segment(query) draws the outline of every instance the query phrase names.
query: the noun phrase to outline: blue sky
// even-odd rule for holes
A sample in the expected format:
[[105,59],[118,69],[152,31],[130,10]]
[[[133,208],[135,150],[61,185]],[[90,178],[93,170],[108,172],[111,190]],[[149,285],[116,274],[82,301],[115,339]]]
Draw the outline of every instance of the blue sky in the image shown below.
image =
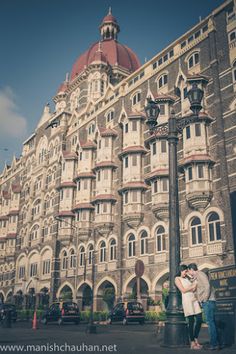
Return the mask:
[[1,171],[6,160],[10,164],[13,154],[19,156],[22,149],[22,142],[33,132],[42,113],[44,105],[49,102],[53,110],[52,98],[55,94],[60,83],[64,80],[66,73],[71,71],[72,66],[77,57],[85,51],[91,44],[100,38],[98,28],[110,5],[113,14],[117,19],[121,29],[119,36],[119,41],[134,50],[143,64],[145,59],[150,59],[162,49],[189,29],[199,21],[199,15],[203,18],[224,1],[220,0],[200,0],[196,1],[184,0],[147,0],[143,1],[133,0],[1,0],[0,9],[0,45],[1,50],[0,61],[0,167]]

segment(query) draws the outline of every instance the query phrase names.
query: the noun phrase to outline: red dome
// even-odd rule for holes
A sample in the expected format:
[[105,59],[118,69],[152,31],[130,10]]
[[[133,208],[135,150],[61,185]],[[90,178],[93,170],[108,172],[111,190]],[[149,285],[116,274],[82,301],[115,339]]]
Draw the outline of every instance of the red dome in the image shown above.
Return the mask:
[[[129,71],[131,73],[137,70],[141,66],[139,61],[135,53],[131,49],[126,46],[121,44],[114,40],[104,41],[100,42],[100,49],[99,46],[99,42],[94,43],[86,52],[79,57],[73,66],[71,74],[71,81],[78,75],[89,65],[93,62],[97,51],[101,50],[103,55],[108,63],[112,66],[118,66]],[[108,15],[107,17],[112,15]]]
[[111,14],[107,14],[109,15],[105,16],[102,22],[102,23],[109,22],[117,23],[117,21],[115,17]]

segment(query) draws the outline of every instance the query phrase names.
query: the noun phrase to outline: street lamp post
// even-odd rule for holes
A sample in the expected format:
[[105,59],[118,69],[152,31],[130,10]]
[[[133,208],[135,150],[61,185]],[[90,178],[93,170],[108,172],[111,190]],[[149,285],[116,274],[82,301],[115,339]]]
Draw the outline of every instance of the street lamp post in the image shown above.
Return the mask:
[[[94,323],[94,296],[95,278],[95,242],[94,244],[94,248],[92,258],[92,271],[91,278],[92,282],[91,297],[91,306],[89,323],[87,327],[87,331],[92,334],[92,333],[96,333],[96,326]],[[93,229],[93,233],[95,232]],[[95,236],[94,239],[95,241]]]
[[[180,305],[180,301],[175,284],[175,276],[177,273],[180,262],[180,237],[179,214],[178,183],[177,147],[178,141],[178,133],[181,133],[184,127],[198,118],[198,114],[201,109],[201,103],[203,96],[203,91],[199,89],[196,83],[193,83],[192,87],[188,92],[188,96],[190,103],[190,107],[194,114],[192,117],[187,119],[183,118],[177,123],[173,110],[170,116],[168,122],[169,172],[169,265],[170,281],[169,300],[166,313],[167,317],[165,324],[163,345],[167,347],[178,347],[188,345],[188,336],[186,322]],[[148,98],[148,103],[145,108],[147,119],[147,124],[151,133],[157,132],[158,128],[157,120],[160,110],[156,102]]]

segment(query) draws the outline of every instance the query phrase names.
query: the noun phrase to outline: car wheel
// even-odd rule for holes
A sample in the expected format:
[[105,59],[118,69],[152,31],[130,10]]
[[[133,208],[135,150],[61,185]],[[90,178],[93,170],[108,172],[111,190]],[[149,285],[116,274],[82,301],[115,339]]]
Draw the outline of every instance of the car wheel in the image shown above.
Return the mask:
[[127,325],[128,323],[127,319],[125,317],[122,322],[124,324],[122,325]]
[[63,323],[63,322],[62,318],[59,318],[58,321],[58,325],[60,325],[60,327]]
[[107,324],[111,325],[112,324],[112,320],[113,319],[109,318],[108,317]]
[[44,317],[41,321],[42,324],[46,325],[47,323],[47,319],[45,318]]

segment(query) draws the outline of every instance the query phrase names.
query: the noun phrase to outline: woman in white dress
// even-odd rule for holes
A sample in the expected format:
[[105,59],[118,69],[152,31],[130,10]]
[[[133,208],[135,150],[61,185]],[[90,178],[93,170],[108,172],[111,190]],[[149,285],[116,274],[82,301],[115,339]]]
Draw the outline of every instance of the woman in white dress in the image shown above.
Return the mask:
[[189,336],[191,343],[191,349],[201,349],[202,347],[198,342],[198,338],[201,327],[202,319],[202,312],[199,304],[195,295],[197,284],[196,280],[193,282],[187,277],[188,273],[188,267],[184,264],[179,267],[179,273],[175,279],[175,284],[182,294],[182,303],[184,314],[188,321]]

